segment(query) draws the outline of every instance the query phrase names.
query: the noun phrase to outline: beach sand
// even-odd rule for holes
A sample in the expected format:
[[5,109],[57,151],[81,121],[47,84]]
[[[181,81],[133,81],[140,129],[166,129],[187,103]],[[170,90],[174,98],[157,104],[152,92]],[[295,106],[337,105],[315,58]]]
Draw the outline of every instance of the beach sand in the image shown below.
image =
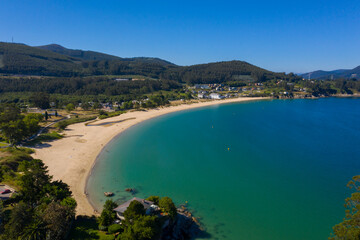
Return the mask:
[[116,136],[128,128],[145,120],[169,113],[188,109],[225,103],[249,101],[261,100],[267,98],[236,98],[230,99],[218,100],[173,106],[143,111],[138,111],[128,112],[119,116],[93,122],[86,126],[84,122],[68,126],[64,132],[65,137],[61,139],[46,143],[35,148],[36,152],[32,156],[42,160],[48,166],[49,174],[53,176],[53,180],[61,180],[69,185],[74,197],[77,202],[77,215],[96,215],[93,208],[87,198],[85,191],[86,181],[96,159],[104,146]]

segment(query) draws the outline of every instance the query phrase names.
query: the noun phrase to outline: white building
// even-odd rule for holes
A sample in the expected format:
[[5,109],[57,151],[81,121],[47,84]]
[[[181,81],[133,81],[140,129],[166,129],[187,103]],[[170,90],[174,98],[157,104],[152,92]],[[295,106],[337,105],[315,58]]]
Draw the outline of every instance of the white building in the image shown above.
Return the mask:
[[218,93],[212,93],[209,95],[210,99],[222,99],[225,98]]
[[134,198],[120,205],[116,208],[113,210],[115,211],[117,216],[120,220],[124,220],[125,219],[123,214],[129,206],[132,201],[137,201],[143,205],[146,212],[146,215],[150,215],[153,211],[155,211],[159,209],[158,206],[155,205],[154,202],[143,199],[138,198],[134,197]]

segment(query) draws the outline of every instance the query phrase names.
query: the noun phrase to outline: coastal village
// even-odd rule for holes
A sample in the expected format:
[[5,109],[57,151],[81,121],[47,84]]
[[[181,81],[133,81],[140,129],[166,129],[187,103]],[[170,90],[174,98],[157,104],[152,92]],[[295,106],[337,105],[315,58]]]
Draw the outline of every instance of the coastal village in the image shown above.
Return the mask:
[[[277,99],[292,98],[310,98],[323,97],[328,96],[323,94],[318,95],[314,95],[305,87],[297,86],[293,83],[283,82],[281,80],[275,83],[280,89],[267,86],[260,82],[256,83],[248,83],[241,87],[235,87],[219,83],[205,84],[196,84],[192,86],[184,86],[182,91],[188,98],[186,99],[181,97],[176,99],[170,97],[167,99],[175,104],[191,100],[218,100],[230,98],[247,97],[269,97]],[[108,101],[102,102],[97,102],[91,101],[84,103],[82,102],[74,103],[74,110],[79,110],[96,109],[111,112],[133,109],[148,108],[147,104],[152,100],[148,97],[146,98],[120,102],[116,101],[112,102]],[[27,105],[23,105],[25,109],[28,113],[40,113],[44,114],[45,110],[47,110],[49,116],[55,116],[56,113],[55,109],[59,108],[66,109],[66,105],[60,106],[55,102],[50,102],[49,105],[50,109],[43,109],[36,107],[31,107]],[[132,81],[128,79],[121,79],[121,81]],[[152,104],[149,106],[157,106]],[[116,81],[120,81],[117,78]],[[308,81],[305,78],[304,81]],[[285,90],[281,90],[282,87]]]

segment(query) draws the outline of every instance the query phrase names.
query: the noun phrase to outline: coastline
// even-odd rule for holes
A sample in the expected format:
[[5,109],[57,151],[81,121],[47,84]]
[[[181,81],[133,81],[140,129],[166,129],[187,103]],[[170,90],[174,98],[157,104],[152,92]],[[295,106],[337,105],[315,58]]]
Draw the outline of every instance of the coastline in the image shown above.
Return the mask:
[[272,98],[260,97],[249,98],[247,97],[236,98],[210,101],[172,106],[144,111],[138,111],[128,112],[119,116],[97,121],[90,124],[80,123],[68,126],[64,132],[65,136],[64,138],[43,144],[35,147],[36,152],[32,156],[42,160],[48,168],[50,176],[51,174],[54,180],[61,180],[69,185],[74,197],[78,204],[76,211],[78,215],[96,215],[95,210],[86,194],[87,181],[96,163],[101,152],[108,143],[127,129],[141,122],[170,113],[180,111],[220,104],[240,102],[244,102],[270,99]]

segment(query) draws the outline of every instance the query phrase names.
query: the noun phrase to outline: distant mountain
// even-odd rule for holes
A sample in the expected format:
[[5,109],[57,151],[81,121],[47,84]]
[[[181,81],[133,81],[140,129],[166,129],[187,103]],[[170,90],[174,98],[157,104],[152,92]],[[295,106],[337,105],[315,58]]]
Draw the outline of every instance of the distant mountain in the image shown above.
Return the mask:
[[329,79],[336,79],[343,78],[348,79],[353,78],[360,79],[360,66],[357,67],[353,69],[341,69],[330,71],[324,71],[320,70],[312,72],[301,74],[299,75],[302,77],[306,79],[307,79],[310,77],[312,79],[322,80]]

